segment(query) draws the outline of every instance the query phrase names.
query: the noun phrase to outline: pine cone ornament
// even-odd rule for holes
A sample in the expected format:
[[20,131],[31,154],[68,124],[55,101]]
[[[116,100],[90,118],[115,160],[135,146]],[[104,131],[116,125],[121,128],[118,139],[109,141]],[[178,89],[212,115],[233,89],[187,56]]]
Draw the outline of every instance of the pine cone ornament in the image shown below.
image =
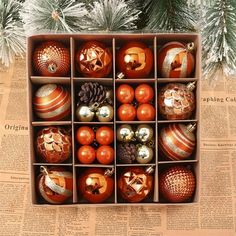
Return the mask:
[[78,93],[78,105],[83,104],[89,105],[93,105],[95,102],[100,103],[102,103],[106,98],[106,88],[102,85],[96,82],[87,82],[82,85],[79,92]]
[[131,164],[135,161],[136,155],[136,146],[134,144],[130,143],[121,143],[123,144],[118,144],[117,153],[117,157],[119,162],[122,163],[127,164]]

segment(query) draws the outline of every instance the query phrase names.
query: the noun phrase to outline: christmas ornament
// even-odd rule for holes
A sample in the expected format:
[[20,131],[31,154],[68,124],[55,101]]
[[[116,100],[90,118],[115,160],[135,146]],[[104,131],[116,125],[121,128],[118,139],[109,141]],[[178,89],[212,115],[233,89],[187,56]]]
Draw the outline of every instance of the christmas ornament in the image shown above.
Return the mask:
[[72,196],[73,192],[73,177],[72,173],[60,167],[52,167],[48,168],[44,166],[40,166],[40,168],[41,174],[38,176],[37,181],[37,188],[38,192],[43,199],[49,203],[55,204],[59,204],[63,203]]
[[97,119],[101,122],[109,122],[113,120],[114,114],[114,110],[112,106],[108,105],[104,105],[100,107],[97,110],[96,115]]
[[158,54],[158,70],[162,77],[167,78],[183,78],[190,77],[193,71],[195,66],[195,62],[194,57],[191,52],[194,50],[194,43],[192,42],[185,45],[179,42],[170,42],[166,44],[160,49],[160,50]]
[[134,98],[134,90],[130,85],[126,84],[123,84],[119,86],[116,92],[116,96],[118,101],[121,103],[132,103],[132,102]]
[[76,110],[76,116],[79,121],[84,122],[89,122],[93,120],[95,113],[94,115],[94,111],[92,111],[92,108],[88,106],[84,105],[80,105],[82,106],[78,106]]
[[108,170],[110,169],[94,168],[88,168],[79,176],[78,185],[78,189],[83,198],[92,203],[100,203],[105,201],[112,195],[114,187],[114,181],[112,177],[110,177],[114,174],[114,169]]
[[106,165],[111,164],[114,160],[114,149],[112,147],[104,145],[105,146],[101,146],[97,149],[96,154],[97,161],[102,164]]
[[135,99],[136,99],[138,103],[148,103],[153,99],[154,95],[154,91],[152,87],[150,85],[146,84],[140,84],[135,90]]
[[101,127],[97,129],[96,134],[96,138],[97,142],[101,145],[109,145],[113,142],[114,138],[114,133],[112,129],[110,127],[106,126],[101,126]]
[[100,78],[108,76],[111,71],[112,67],[112,54],[109,48],[106,47],[103,43],[95,41],[89,41],[84,44],[83,44],[79,50],[76,55],[76,66],[78,70],[83,76],[87,77]]
[[185,202],[190,200],[193,195],[195,191],[196,183],[195,177],[192,171],[186,167],[184,166],[172,166],[174,167],[170,167],[163,172],[160,176],[159,180],[160,192],[161,194],[167,201],[172,202]]
[[194,133],[192,132],[196,129],[196,124],[192,124],[186,125],[188,126],[178,123],[172,123],[162,129],[159,136],[159,142],[158,140],[159,149],[164,156],[168,159],[173,160],[183,160],[189,157],[190,157],[194,150],[196,142]]
[[35,49],[33,53],[33,64],[35,71],[38,75],[45,76],[55,76],[59,77],[68,75],[70,71],[70,54],[69,49],[62,44],[62,43],[55,41],[48,41],[42,43],[38,46]]
[[146,103],[145,104],[141,104],[137,109],[137,117],[139,121],[153,121],[155,118],[155,112],[156,112],[154,107],[153,106],[153,105]]
[[83,145],[85,146],[82,146],[78,149],[77,153],[77,157],[79,161],[83,164],[90,164],[94,162],[96,156],[95,155],[95,151],[93,147],[87,145]]
[[153,68],[153,54],[151,49],[147,47],[148,46],[143,43],[139,42],[127,42],[123,47],[118,50],[116,62],[118,69],[125,74],[126,77],[131,78],[141,78],[148,77],[151,72]]
[[120,194],[124,200],[135,203],[136,202],[140,202],[144,200],[149,194],[152,190],[153,186],[153,176],[151,175],[154,171],[154,167],[150,167],[146,168],[146,170],[141,167],[128,167],[123,171],[118,180],[118,189]]
[[138,126],[135,132],[135,136],[138,141],[144,143],[151,141],[153,137],[154,131],[153,133],[153,129],[150,125],[144,124]]
[[134,131],[133,131],[131,126],[129,125],[125,125],[127,124],[119,126],[119,128],[118,128],[116,133],[117,135],[117,140],[121,142],[129,142],[133,140],[134,135]]
[[138,146],[136,154],[136,161],[140,164],[145,164],[150,163],[153,158],[154,152],[153,154],[153,149],[145,145],[136,145]]
[[59,163],[63,162],[68,159],[71,155],[71,136],[65,129],[57,127],[48,127],[41,129],[38,133],[36,137],[35,146],[38,156],[48,163]]
[[93,129],[87,126],[82,126],[77,130],[76,135],[76,139],[79,144],[84,145],[89,145],[93,142],[95,137],[95,133],[94,133]]
[[119,143],[117,149],[117,159],[119,163],[130,164],[131,164],[135,161],[136,155],[136,148],[135,144],[129,143]]
[[118,116],[119,120],[124,121],[133,121],[135,119],[136,115],[136,111],[134,106],[130,104],[122,104],[118,109]]
[[70,114],[71,110],[71,98],[70,94],[67,89],[59,85],[53,84],[48,84],[41,86],[36,92],[33,101],[34,110],[36,115],[40,118],[44,120],[53,121],[61,120],[68,116]]
[[187,85],[179,83],[169,83],[162,88],[159,93],[158,99],[159,111],[163,118],[171,120],[175,120],[180,119],[180,120],[187,119],[191,116],[195,108],[195,96],[192,91],[195,89],[195,82],[191,82],[187,84]]

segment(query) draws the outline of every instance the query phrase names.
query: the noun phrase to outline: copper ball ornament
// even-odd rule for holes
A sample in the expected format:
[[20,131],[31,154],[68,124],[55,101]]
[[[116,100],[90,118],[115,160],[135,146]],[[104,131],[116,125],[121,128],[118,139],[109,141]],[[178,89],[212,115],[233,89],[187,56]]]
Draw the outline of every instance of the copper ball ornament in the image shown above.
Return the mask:
[[134,132],[131,126],[129,125],[124,124],[124,125],[119,126],[116,133],[117,139],[118,141],[123,142],[129,142],[133,140],[134,138],[135,133]]
[[99,107],[98,108],[96,112],[96,116],[98,120],[98,121],[103,122],[109,122],[113,120],[114,114],[114,110],[112,106],[107,104],[105,105],[103,105]]
[[172,202],[184,202],[189,201],[192,197],[195,191],[196,185],[195,175],[194,174],[191,170],[184,166],[176,165],[178,166],[174,166],[170,167],[160,174],[159,183],[160,193],[167,201]]
[[63,162],[69,158],[70,158],[72,145],[71,136],[65,129],[58,127],[48,127],[41,129],[36,136],[35,147],[38,157],[42,158],[45,162],[52,163],[59,163]]
[[112,54],[109,48],[104,44],[100,42],[94,41],[88,41],[82,45],[76,54],[76,65],[77,69],[83,76],[87,77],[96,78],[100,78],[108,76],[111,71],[112,67]]
[[36,186],[39,194],[46,202],[53,204],[61,204],[63,203],[72,196],[73,192],[73,177],[72,173],[60,167],[52,167],[48,168],[44,166],[41,166],[40,169],[41,172],[38,177]]
[[135,90],[135,99],[136,99],[138,103],[147,103],[151,102],[154,96],[154,91],[152,87],[150,85],[146,84],[140,84]]
[[148,197],[153,188],[153,176],[151,175],[154,171],[154,167],[149,167],[145,169],[141,167],[128,167],[124,169],[124,170],[121,174],[118,179],[118,187],[119,193],[124,200],[128,202],[135,203],[143,201],[144,199]]
[[101,145],[111,145],[109,144],[113,143],[114,137],[114,133],[113,129],[107,126],[102,126],[98,128],[96,132],[96,141]]
[[99,163],[104,165],[108,165],[112,163],[113,163],[114,159],[114,150],[111,146],[103,145],[99,147],[96,152],[96,158]]
[[194,134],[193,131],[195,130],[196,124],[192,124],[186,125],[178,123],[173,123],[161,129],[161,130],[158,143],[159,149],[164,157],[169,160],[177,161],[186,159],[191,156],[195,148],[196,143],[196,139]]
[[137,140],[138,141],[142,143],[146,143],[152,140],[154,133],[153,129],[150,125],[144,124],[140,125],[139,124],[135,132],[135,137]]
[[162,87],[159,93],[158,100],[159,111],[162,117],[166,119],[173,120],[182,120],[190,118],[192,114],[195,109],[196,104],[195,100],[195,96],[193,92],[195,88],[195,82],[191,82],[186,85],[181,83],[169,83]]
[[151,72],[153,68],[153,55],[152,51],[146,44],[139,42],[129,42],[125,44],[118,50],[117,54],[116,63],[118,70],[124,74],[127,78],[141,78],[148,77]]
[[101,168],[88,168],[79,176],[78,183],[78,189],[81,196],[88,201],[92,203],[100,203],[105,201],[112,195],[114,188],[114,182],[113,177],[111,177],[114,171],[114,170],[105,169]]
[[79,144],[84,145],[89,145],[93,143],[91,142],[93,142],[95,138],[95,134],[92,128],[88,126],[81,126],[81,128],[80,126],[76,132],[76,139]]
[[86,105],[81,105],[77,107],[76,110],[75,114],[77,119],[82,122],[89,122],[93,120],[95,115],[95,114],[91,107],[90,107]]
[[37,75],[54,77],[60,77],[68,75],[70,71],[70,53],[68,48],[62,43],[55,41],[48,41],[42,43],[36,47],[33,53],[33,58],[32,58],[35,71]]
[[94,148],[92,146],[84,145],[80,147],[77,151],[77,157],[80,162],[80,163],[85,164],[90,164],[94,162],[96,157],[96,153]]
[[116,93],[117,100],[121,103],[132,103],[132,102],[134,98],[134,90],[130,85],[126,84],[122,84],[117,88]]
[[158,71],[162,77],[167,78],[183,78],[190,77],[194,70],[195,65],[195,61],[194,57],[192,53],[194,49],[194,44],[193,42],[189,43],[186,45],[179,42],[170,42],[166,44],[159,50],[158,55]]
[[61,120],[65,118],[70,114],[71,110],[71,97],[69,91],[64,87],[60,85],[54,84],[47,84],[42,86],[36,91],[36,92],[33,99],[34,113],[40,118],[44,120],[53,121]]
[[135,120],[136,115],[136,111],[135,107],[131,104],[123,104],[120,106],[119,107],[117,112],[119,120],[124,121],[131,121]]
[[146,103],[139,105],[137,109],[137,119],[140,121],[153,121],[155,119],[156,111],[153,105]]

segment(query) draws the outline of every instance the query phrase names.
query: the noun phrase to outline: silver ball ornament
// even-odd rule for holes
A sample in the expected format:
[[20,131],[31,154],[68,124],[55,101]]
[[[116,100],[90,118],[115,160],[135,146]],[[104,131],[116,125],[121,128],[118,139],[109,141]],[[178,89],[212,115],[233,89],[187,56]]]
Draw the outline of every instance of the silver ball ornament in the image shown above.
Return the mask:
[[117,140],[121,142],[128,142],[132,141],[132,140],[134,137],[134,131],[133,131],[131,126],[129,125],[121,125],[117,130]]
[[99,107],[96,113],[97,119],[101,122],[108,122],[112,120],[114,116],[114,110],[112,106],[108,105],[104,105],[100,107]]
[[91,108],[85,105],[83,105],[79,106],[76,110],[76,116],[79,121],[84,122],[88,122],[92,121],[94,117],[94,113],[91,109]]
[[139,125],[136,130],[135,135],[136,139],[140,142],[145,143],[150,141],[151,140],[152,140],[154,132],[153,133],[153,129],[150,125],[144,124],[140,125]]
[[137,148],[136,161],[140,164],[145,164],[150,163],[153,158],[154,152],[153,154],[153,149],[145,145],[141,145],[141,146]]

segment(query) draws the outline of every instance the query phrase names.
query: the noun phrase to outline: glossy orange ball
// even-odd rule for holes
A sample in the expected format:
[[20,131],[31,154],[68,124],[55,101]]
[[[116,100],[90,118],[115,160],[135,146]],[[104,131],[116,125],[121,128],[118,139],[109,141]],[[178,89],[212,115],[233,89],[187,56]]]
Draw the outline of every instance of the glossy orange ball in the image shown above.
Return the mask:
[[99,163],[106,165],[111,164],[113,162],[114,158],[114,150],[111,146],[103,145],[104,146],[100,146],[97,150],[96,153],[96,157]]
[[85,146],[81,146],[78,150],[77,153],[77,157],[79,161],[83,164],[89,164],[94,162],[95,158],[95,150],[94,148],[90,146],[84,145]]
[[113,142],[114,138],[114,133],[113,129],[107,126],[103,126],[99,128],[98,129],[96,132],[96,141],[101,145],[109,145]]
[[127,84],[123,84],[118,87],[116,95],[117,99],[120,103],[131,103],[133,101],[134,97],[134,89],[129,85]]
[[95,134],[92,128],[91,128],[87,126],[82,126],[77,130],[76,134],[76,138],[77,142],[81,144],[82,145],[87,145],[91,144],[94,140],[95,136]]
[[155,108],[150,104],[145,104],[147,103],[143,104],[142,104],[138,107],[137,112],[137,117],[139,121],[153,121],[155,118]]
[[151,101],[153,99],[154,95],[154,90],[150,85],[146,84],[140,84],[135,90],[135,100],[136,98],[137,102],[142,103],[147,103]]
[[119,120],[124,121],[131,121],[135,120],[136,115],[136,111],[135,107],[131,104],[122,104],[118,109],[118,116]]

